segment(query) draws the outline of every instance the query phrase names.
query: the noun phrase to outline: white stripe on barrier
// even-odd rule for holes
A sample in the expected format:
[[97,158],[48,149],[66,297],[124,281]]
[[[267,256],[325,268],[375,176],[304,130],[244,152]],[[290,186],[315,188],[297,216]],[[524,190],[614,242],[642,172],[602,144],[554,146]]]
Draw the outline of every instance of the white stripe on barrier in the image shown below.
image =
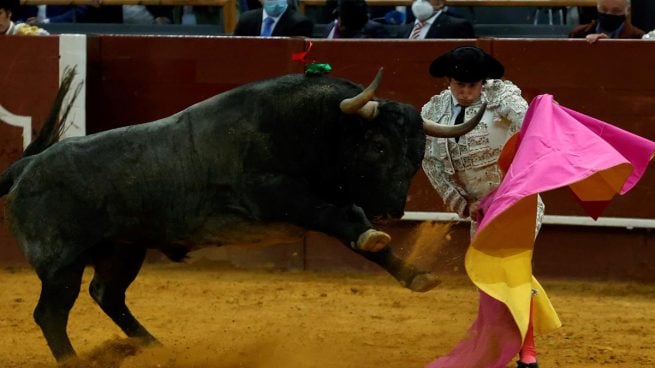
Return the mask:
[[13,114],[0,105],[0,123],[4,122],[10,125],[18,127],[22,129],[23,147],[24,151],[30,143],[32,139],[32,116],[21,116]]
[[[639,228],[655,228],[655,219],[635,218],[602,217],[595,221],[591,217],[577,216],[544,215],[543,224],[556,225],[583,226],[610,227],[620,227],[628,229]],[[460,219],[456,213],[446,212],[405,212],[402,220],[415,221],[468,222],[470,220]]]
[[[65,68],[75,66],[77,73],[72,85],[71,91],[80,83],[86,83],[87,65],[87,40],[86,35],[72,34],[64,34],[59,37],[59,51],[60,55],[59,62],[59,75],[61,80]],[[65,126],[62,138],[77,136],[84,136],[86,132],[86,85],[83,85],[79,94],[71,109],[70,114]]]

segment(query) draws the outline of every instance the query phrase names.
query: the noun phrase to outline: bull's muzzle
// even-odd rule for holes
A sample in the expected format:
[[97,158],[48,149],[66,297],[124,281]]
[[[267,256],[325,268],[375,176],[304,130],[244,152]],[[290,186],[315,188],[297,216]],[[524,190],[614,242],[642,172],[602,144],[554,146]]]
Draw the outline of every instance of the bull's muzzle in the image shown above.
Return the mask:
[[444,137],[448,138],[453,137],[457,137],[465,134],[474,129],[479,123],[486,109],[487,103],[485,102],[475,116],[465,123],[456,125],[447,125],[439,124],[431,120],[423,118],[423,129],[426,135],[434,137]]

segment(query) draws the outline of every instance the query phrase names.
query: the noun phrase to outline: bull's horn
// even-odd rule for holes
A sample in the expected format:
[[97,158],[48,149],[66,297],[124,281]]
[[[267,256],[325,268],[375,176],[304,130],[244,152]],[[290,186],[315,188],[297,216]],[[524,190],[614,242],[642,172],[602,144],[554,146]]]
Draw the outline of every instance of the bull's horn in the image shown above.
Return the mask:
[[426,135],[434,137],[444,137],[448,138],[453,137],[457,137],[465,134],[474,129],[479,123],[486,109],[487,103],[485,102],[475,116],[465,123],[456,125],[447,125],[439,124],[428,119],[423,118],[423,129]]
[[377,101],[368,101],[363,107],[358,110],[357,109],[357,114],[364,118],[365,119],[370,121],[375,119],[377,117],[378,113],[378,108],[379,102]]
[[[358,113],[364,117],[368,118],[365,114],[373,109],[373,107],[368,107],[366,111],[360,111],[360,109],[364,109],[367,104],[374,96],[376,90],[380,84],[383,73],[383,68],[380,68],[377,73],[374,79],[367,88],[360,93],[356,96],[351,98],[344,99],[340,104],[341,111],[347,114],[351,114]],[[376,107],[374,111],[377,111]]]

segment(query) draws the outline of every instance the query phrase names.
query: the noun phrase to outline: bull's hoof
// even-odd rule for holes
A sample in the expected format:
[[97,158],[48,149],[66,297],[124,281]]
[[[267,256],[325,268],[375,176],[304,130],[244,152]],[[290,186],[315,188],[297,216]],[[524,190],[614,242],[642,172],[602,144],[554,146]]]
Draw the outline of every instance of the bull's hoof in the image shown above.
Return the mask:
[[391,241],[391,237],[387,233],[373,229],[370,229],[360,235],[356,245],[357,250],[369,252],[376,252],[381,250]]
[[426,273],[422,273],[415,276],[409,283],[406,287],[411,290],[417,292],[426,292],[434,288],[440,284],[441,280],[437,278],[437,276],[431,273],[427,272]]

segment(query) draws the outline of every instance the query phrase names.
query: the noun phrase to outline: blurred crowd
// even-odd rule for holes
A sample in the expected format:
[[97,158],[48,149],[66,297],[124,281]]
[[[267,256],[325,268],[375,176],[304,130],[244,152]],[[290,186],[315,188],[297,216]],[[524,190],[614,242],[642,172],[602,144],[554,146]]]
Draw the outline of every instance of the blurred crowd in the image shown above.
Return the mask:
[[[608,38],[655,39],[655,2],[648,0],[597,0],[596,7],[516,8],[496,8],[494,13],[485,14],[485,8],[471,7],[449,7],[447,0],[416,0],[409,6],[372,6],[364,0],[326,0],[324,6],[310,7],[305,14],[300,13],[299,0],[237,0],[239,19],[233,35],[242,36],[298,36],[328,38],[394,38],[417,39],[452,38],[476,38],[476,28],[481,24],[522,24],[529,31],[529,25],[542,26],[567,27],[568,38],[584,38],[591,43]],[[174,24],[187,25],[212,24],[222,26],[222,7],[200,6],[183,6],[103,5],[101,0],[92,0],[86,5],[46,6],[23,6],[16,0],[0,0],[0,34],[46,34],[47,25],[57,23],[104,23],[170,25]],[[643,8],[638,11],[633,10],[635,6]]]

